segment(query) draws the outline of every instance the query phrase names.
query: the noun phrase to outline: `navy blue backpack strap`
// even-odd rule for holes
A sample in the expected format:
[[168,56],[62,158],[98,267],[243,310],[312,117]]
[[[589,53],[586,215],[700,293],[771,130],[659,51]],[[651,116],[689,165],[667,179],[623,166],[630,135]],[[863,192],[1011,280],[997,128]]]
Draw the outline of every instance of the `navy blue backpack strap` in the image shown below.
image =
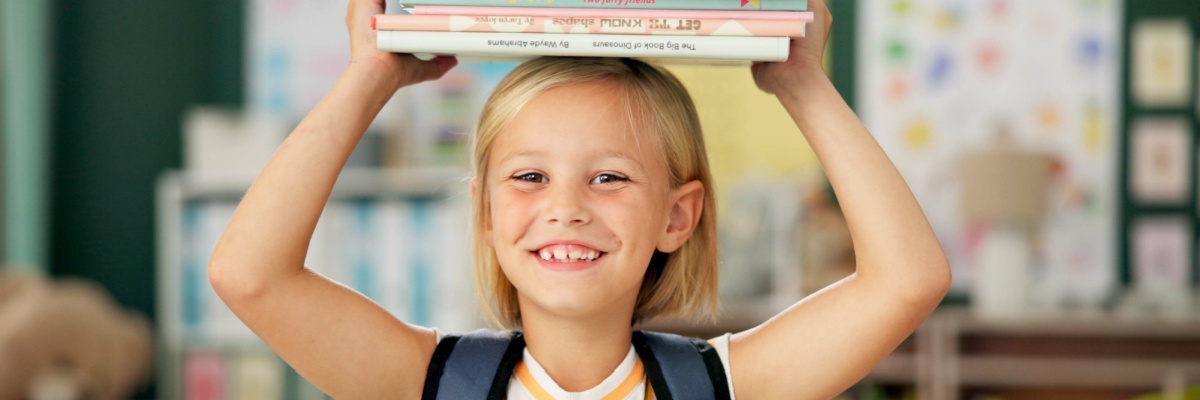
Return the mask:
[[508,383],[516,364],[520,361],[524,347],[524,339],[520,332],[500,332],[485,330],[478,330],[461,335],[448,335],[443,337],[436,348],[429,365],[423,391],[422,399],[427,400],[461,399],[466,400],[480,399],[501,400],[506,397]]
[[704,340],[663,333],[635,331],[633,335],[633,344],[645,367],[647,378],[652,386],[656,398],[662,400],[730,400],[730,394],[724,368],[715,349]]

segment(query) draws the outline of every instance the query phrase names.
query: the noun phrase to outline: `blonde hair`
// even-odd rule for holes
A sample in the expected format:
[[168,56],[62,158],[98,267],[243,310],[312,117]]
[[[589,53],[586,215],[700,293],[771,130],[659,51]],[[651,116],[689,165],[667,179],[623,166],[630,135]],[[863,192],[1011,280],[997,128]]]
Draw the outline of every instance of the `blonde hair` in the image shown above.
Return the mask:
[[478,187],[472,203],[475,277],[477,294],[488,318],[499,327],[519,327],[521,318],[516,289],[503,273],[494,249],[484,239],[485,226],[490,217],[488,206],[487,167],[490,148],[497,136],[526,104],[540,94],[553,88],[586,83],[608,83],[624,91],[631,111],[657,133],[659,153],[666,165],[672,190],[695,179],[705,187],[701,217],[692,235],[677,251],[667,254],[655,251],[643,281],[634,310],[632,323],[660,316],[713,317],[717,306],[717,250],[716,213],[713,186],[698,116],[691,98],[682,84],[669,72],[637,60],[610,58],[547,58],[535,59],[520,65],[502,80],[484,106],[473,142],[473,165]]

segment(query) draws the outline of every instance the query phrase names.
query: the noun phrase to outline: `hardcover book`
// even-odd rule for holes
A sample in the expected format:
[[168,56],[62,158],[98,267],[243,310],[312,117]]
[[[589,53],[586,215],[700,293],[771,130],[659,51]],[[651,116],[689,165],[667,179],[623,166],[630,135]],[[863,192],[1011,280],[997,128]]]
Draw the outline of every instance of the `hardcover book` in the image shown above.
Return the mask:
[[807,0],[428,0],[408,1],[402,0],[400,4],[409,5],[443,5],[466,6],[540,7],[593,8],[667,9],[739,10],[759,10],[802,11],[807,9]]
[[372,18],[372,27],[381,31],[479,32],[571,34],[675,35],[680,36],[775,36],[800,37],[804,35],[805,22],[792,20],[751,20],[717,19],[567,17],[436,15],[379,15]]
[[551,17],[627,17],[650,18],[751,19],[812,21],[812,12],[788,11],[705,10],[681,9],[661,9],[589,8],[527,7],[452,6],[416,5],[405,9],[407,13],[417,15],[461,15],[484,16],[528,16]]
[[514,33],[435,32],[377,31],[377,46],[380,50],[401,53],[520,58],[534,56],[576,56],[652,58],[741,61],[783,61],[788,58],[790,38],[784,37],[686,36],[624,35]]

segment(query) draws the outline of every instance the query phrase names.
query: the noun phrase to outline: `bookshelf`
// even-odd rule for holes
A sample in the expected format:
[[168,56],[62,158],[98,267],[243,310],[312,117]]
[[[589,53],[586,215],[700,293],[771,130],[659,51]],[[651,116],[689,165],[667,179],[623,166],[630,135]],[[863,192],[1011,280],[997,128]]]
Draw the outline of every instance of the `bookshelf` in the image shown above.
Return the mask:
[[[342,172],[315,233],[305,265],[368,296],[405,321],[452,331],[464,331],[482,327],[475,304],[469,276],[469,232],[469,184],[465,170],[450,168],[396,170],[351,168]],[[159,398],[184,398],[200,392],[211,398],[257,398],[322,399],[326,396],[303,380],[249,330],[219,300],[208,284],[206,271],[208,255],[240,199],[253,180],[253,176],[213,177],[186,171],[170,171],[161,176],[157,185],[157,270]]]

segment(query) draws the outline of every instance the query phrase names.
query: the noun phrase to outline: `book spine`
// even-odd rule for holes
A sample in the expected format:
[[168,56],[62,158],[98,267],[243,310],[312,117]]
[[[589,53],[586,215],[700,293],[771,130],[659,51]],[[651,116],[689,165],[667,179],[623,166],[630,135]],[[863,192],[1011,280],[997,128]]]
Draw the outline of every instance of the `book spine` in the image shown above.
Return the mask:
[[276,357],[268,353],[247,352],[237,356],[232,379],[234,383],[233,398],[240,399],[273,400],[284,400],[285,383],[284,378],[284,366]]
[[526,0],[522,1],[508,0],[402,0],[400,4],[415,5],[473,6],[528,7],[589,8],[655,9],[729,10],[764,10],[787,11],[802,11],[807,9],[807,0]]
[[739,11],[672,9],[623,9],[619,8],[593,9],[546,7],[533,8],[525,7],[456,6],[417,5],[408,9],[409,13],[416,15],[460,15],[483,16],[526,16],[549,17],[621,17],[654,18],[727,19],[778,20],[812,21],[813,16],[812,12],[783,11]]
[[433,326],[433,304],[431,291],[435,291],[431,277],[434,267],[432,263],[434,259],[435,246],[433,233],[431,210],[432,206],[430,200],[421,199],[412,201],[409,208],[410,212],[409,218],[410,228],[415,240],[411,253],[408,281],[408,289],[410,294],[411,308],[410,320],[406,321],[420,326]]
[[380,233],[376,240],[374,249],[379,269],[378,274],[380,281],[379,286],[386,289],[381,291],[379,303],[400,320],[411,321],[410,313],[411,307],[407,288],[409,265],[407,257],[415,251],[414,236],[409,233],[410,224],[408,222],[409,213],[407,204],[400,200],[388,200],[381,204],[379,217]]
[[788,56],[790,39],[785,37],[674,36],[666,37],[647,35],[589,35],[513,33],[430,32],[377,31],[377,46],[380,50],[401,53],[485,56],[567,56],[636,57],[727,60],[752,61],[785,61]]
[[211,351],[185,352],[183,362],[184,399],[221,399],[226,398],[226,391],[228,384],[226,362],[219,353]]
[[803,34],[804,22],[767,20],[705,19],[651,18],[553,17],[511,16],[416,15],[377,15],[373,24],[378,30],[403,31],[532,33],[563,34],[608,34],[706,36],[776,36],[799,37]]
[[181,248],[183,268],[180,284],[182,291],[181,307],[183,334],[187,339],[197,339],[202,337],[202,330],[206,322],[204,318],[206,305],[204,294],[208,288],[206,267],[208,263],[210,251],[204,245],[207,238],[205,230],[207,219],[208,207],[203,203],[185,205],[182,218],[183,244]]

